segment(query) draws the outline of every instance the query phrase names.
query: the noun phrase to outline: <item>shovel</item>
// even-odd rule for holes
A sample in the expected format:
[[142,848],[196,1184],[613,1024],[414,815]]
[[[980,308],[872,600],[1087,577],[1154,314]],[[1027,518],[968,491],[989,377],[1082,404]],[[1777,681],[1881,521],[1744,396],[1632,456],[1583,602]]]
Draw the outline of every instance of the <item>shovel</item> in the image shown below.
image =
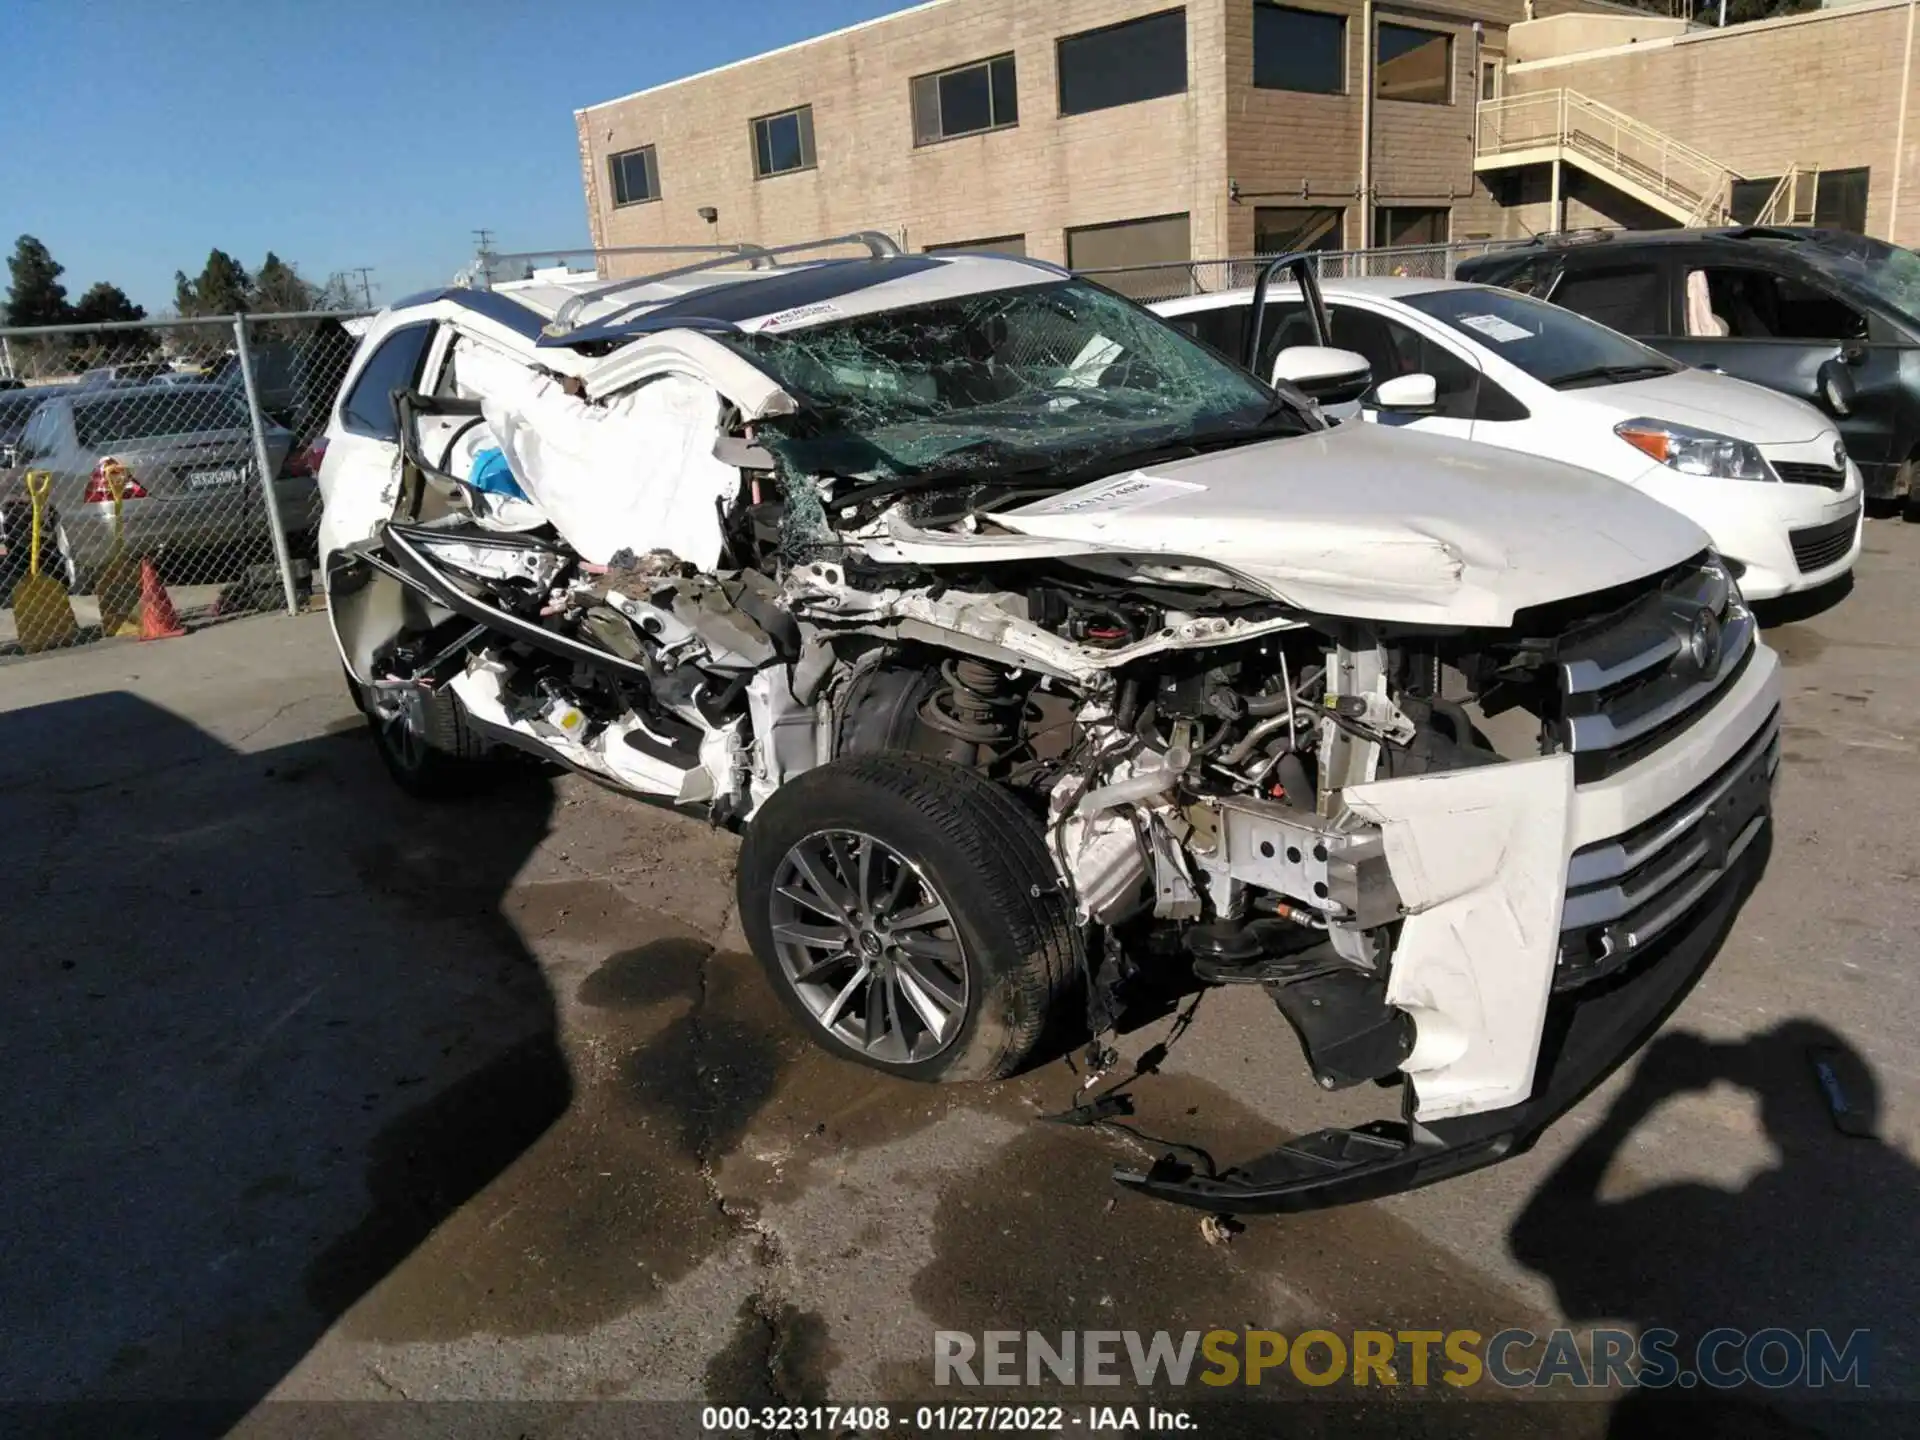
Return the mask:
[[24,480],[32,505],[32,520],[29,573],[16,583],[12,599],[17,637],[23,651],[30,653],[74,644],[78,637],[77,620],[67,592],[57,580],[40,572],[44,509],[52,480],[49,471],[28,471]]
[[136,619],[140,604],[140,574],[138,565],[126,555],[124,545],[124,525],[122,511],[127,471],[118,461],[108,461],[103,467],[102,476],[111,497],[113,522],[112,541],[109,557],[100,570],[95,585],[102,635],[138,635],[139,629]]

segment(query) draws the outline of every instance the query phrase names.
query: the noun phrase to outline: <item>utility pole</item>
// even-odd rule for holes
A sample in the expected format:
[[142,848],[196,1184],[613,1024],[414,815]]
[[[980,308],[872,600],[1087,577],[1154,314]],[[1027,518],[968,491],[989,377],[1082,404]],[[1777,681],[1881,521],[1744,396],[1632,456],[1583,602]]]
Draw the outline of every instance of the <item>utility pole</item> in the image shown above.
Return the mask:
[[374,308],[370,275],[374,267],[368,266],[350,267],[349,273],[356,274],[360,277],[360,282],[362,293],[363,307],[370,310]]
[[490,229],[480,228],[472,231],[476,242],[477,256],[483,288],[490,288],[493,277],[492,273],[494,252],[493,247],[493,236]]

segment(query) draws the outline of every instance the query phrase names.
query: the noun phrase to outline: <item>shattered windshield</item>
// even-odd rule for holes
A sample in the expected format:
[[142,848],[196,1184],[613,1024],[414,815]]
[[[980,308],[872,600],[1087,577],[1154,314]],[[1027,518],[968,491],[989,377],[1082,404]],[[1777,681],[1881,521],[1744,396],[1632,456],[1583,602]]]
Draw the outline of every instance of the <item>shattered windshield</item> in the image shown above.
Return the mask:
[[1863,235],[1832,236],[1820,245],[1810,245],[1798,252],[1811,264],[1914,323],[1920,324],[1920,254]]
[[736,333],[721,337],[806,403],[803,414],[766,439],[797,470],[884,481],[1071,470],[1178,442],[1212,442],[1313,429],[1315,423],[1242,370],[1120,297],[1076,279],[977,294],[792,330]]

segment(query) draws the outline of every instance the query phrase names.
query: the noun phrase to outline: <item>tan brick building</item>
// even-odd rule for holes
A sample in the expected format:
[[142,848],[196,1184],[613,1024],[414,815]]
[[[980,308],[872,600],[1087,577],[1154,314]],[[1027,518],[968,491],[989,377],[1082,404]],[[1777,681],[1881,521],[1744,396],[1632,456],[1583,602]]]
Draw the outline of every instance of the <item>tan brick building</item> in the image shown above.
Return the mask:
[[1401,5],[1355,0],[1194,0],[1171,8],[1162,0],[936,0],[907,11],[576,112],[583,180],[595,246],[807,239],[859,228],[885,229],[912,249],[986,243],[1085,267],[1237,254],[1309,244],[1330,248],[1494,234],[1499,211],[1474,171],[1474,101],[1524,0],[1425,0]]
[[[1508,63],[1498,81],[1509,108],[1522,96],[1561,92],[1590,98],[1698,152],[1708,162],[1686,184],[1720,166],[1734,177],[1731,210],[1737,219],[1750,219],[1774,183],[1798,167],[1806,181],[1798,198],[1769,217],[1842,225],[1911,246],[1920,243],[1920,104],[1913,0],[1863,0],[1798,15],[1715,30],[1660,18],[1563,14],[1511,27]],[[1668,225],[1680,218],[1635,202],[1602,164],[1570,158],[1561,175],[1565,225]],[[1550,177],[1544,164],[1496,165],[1483,155],[1482,168],[1502,200],[1512,236],[1554,227]],[[1483,117],[1483,141],[1494,127]],[[1651,163],[1650,144],[1637,152]]]
[[1864,0],[1794,17],[1715,30],[1597,0],[1052,0],[939,0],[576,112],[582,175],[594,246],[797,241],[858,229],[883,229],[912,250],[966,245],[1010,249],[1080,267],[1495,237],[1585,225],[1659,226],[1758,219],[1839,224],[1911,243],[1920,240],[1920,103],[1913,94],[1913,0]]

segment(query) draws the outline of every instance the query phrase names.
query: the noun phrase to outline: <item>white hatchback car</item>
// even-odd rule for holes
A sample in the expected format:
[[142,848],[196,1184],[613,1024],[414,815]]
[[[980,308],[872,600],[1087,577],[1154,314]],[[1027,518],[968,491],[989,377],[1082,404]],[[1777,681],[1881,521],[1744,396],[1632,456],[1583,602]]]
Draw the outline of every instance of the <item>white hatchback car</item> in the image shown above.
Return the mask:
[[[1501,289],[1441,280],[1380,278],[1323,282],[1334,346],[1366,357],[1375,383],[1361,407],[1366,419],[1480,442],[1575,464],[1629,484],[1689,516],[1710,534],[1722,555],[1740,565],[1743,593],[1759,600],[1817,587],[1848,573],[1859,553],[1863,520],[1861,479],[1830,419],[1799,400],[1711,371],[1687,367],[1571,311]],[[1254,292],[1243,289],[1165,301],[1150,307],[1175,325],[1237,360],[1242,358]],[[1268,294],[1258,363],[1263,376],[1284,378],[1290,371],[1282,352],[1314,341],[1298,287],[1276,284]]]

